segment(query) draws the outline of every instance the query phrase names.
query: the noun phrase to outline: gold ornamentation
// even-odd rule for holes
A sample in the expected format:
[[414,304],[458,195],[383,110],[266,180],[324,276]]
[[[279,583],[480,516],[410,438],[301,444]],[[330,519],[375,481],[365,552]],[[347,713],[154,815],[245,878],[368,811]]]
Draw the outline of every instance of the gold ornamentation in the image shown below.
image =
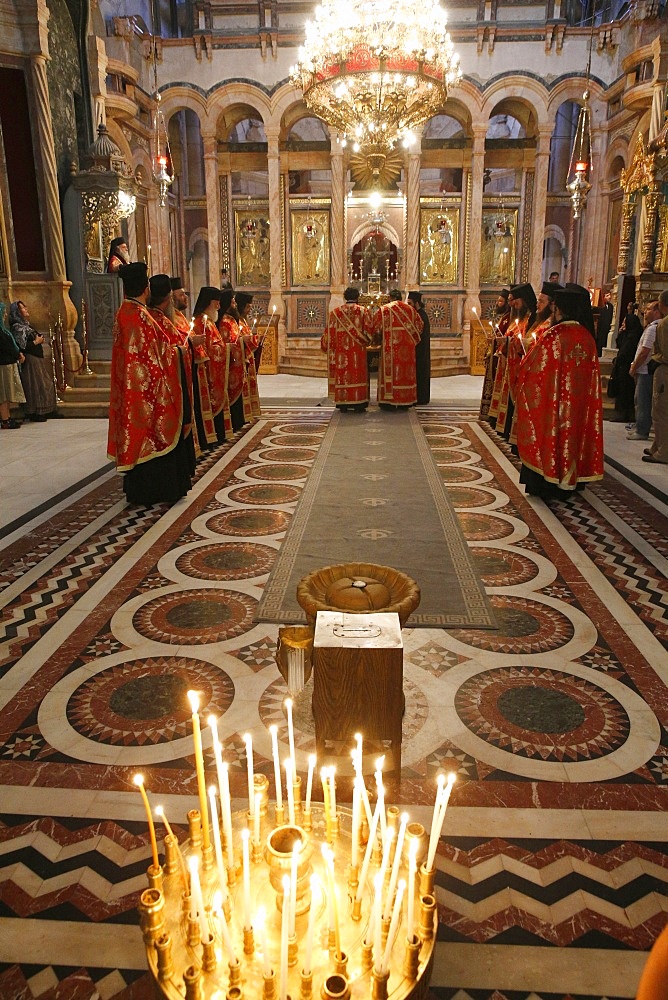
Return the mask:
[[270,285],[270,255],[269,218],[268,205],[261,209],[251,207],[244,209],[235,209],[235,229],[237,280],[237,286],[266,287]]
[[221,244],[222,248],[221,261],[221,268],[230,272],[231,258],[230,223],[229,205],[228,184],[228,174],[220,175],[219,183],[220,188],[221,228]]
[[664,204],[659,207],[659,233],[657,239],[654,270],[660,273],[664,273],[668,271],[668,205]]
[[499,212],[482,212],[482,240],[480,264],[480,284],[510,285],[514,283],[516,249],[517,209],[504,212],[503,217],[499,217]]
[[292,257],[292,285],[328,285],[330,280],[329,211],[291,210]]
[[469,255],[471,224],[472,198],[472,172],[469,168],[467,172],[466,185],[465,233],[464,279],[464,287],[468,287],[469,277]]
[[622,274],[627,272],[629,265],[629,261],[631,241],[632,225],[636,207],[634,202],[624,200],[622,207],[622,224],[617,267],[617,273]]
[[521,283],[526,283],[529,279],[529,272],[532,226],[531,224],[533,209],[533,203],[535,172],[532,170],[526,172],[525,179],[525,186],[523,202],[523,230],[521,246],[520,279]]
[[436,209],[422,207],[420,214],[420,284],[457,284],[458,253],[459,209],[440,207]]
[[389,150],[383,156],[382,162],[377,161],[378,173],[375,174],[366,157],[361,154],[352,153],[349,163],[352,177],[357,189],[366,190],[376,187],[387,190],[393,187],[400,176],[403,163],[402,156],[395,150]]
[[640,191],[651,189],[654,185],[656,173],[656,154],[647,152],[642,132],[637,139],[631,166],[627,172],[626,168],[621,170],[620,186],[628,198]]

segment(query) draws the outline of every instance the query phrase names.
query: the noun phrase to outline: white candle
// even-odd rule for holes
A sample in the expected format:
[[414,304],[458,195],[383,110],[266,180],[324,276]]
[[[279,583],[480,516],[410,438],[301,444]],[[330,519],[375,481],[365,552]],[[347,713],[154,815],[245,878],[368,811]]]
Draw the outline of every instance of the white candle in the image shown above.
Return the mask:
[[401,820],[395,850],[394,858],[386,900],[383,915],[384,921],[390,917],[392,908],[392,903],[398,879],[402,851],[406,828],[409,817],[407,813],[402,813]]
[[384,757],[380,757],[376,762],[376,767],[375,776],[377,788],[377,801],[382,804],[380,819],[380,830],[381,840],[384,841],[387,827],[386,822],[384,788],[382,777],[382,769],[384,761]]
[[254,809],[254,844],[260,844],[260,832],[261,810],[261,792],[255,792]]
[[335,926],[335,903],[334,894],[332,890],[332,880],[330,877],[331,872],[330,869],[332,853],[328,845],[323,844],[321,848],[322,853],[325,863],[327,874],[327,902],[328,924],[328,930],[333,933]]
[[262,907],[258,909],[256,916],[256,924],[259,928],[260,939],[263,956],[263,976],[270,977],[272,973],[272,967],[268,949],[268,941],[266,923],[266,914],[264,908]]
[[297,876],[300,852],[302,846],[301,841],[297,840],[293,846],[291,860],[290,883],[290,906],[289,935],[292,939],[296,932],[296,908],[297,886]]
[[247,763],[248,795],[249,801],[249,812],[252,821],[254,813],[254,776],[253,761],[252,738],[250,734],[245,734],[243,738],[245,743]]
[[227,922],[221,907],[221,894],[217,892],[214,897],[213,910],[219,922],[223,943],[228,956],[229,963],[233,965],[239,964],[234,949]]
[[223,784],[221,771],[223,766],[222,749],[218,734],[217,725],[217,720],[214,715],[210,715],[207,720],[209,726],[212,734],[212,743],[213,749],[219,788],[222,802],[222,792]]
[[243,904],[244,930],[249,930],[251,926],[250,863],[250,855],[249,848],[250,832],[247,827],[241,831],[242,843],[243,885]]
[[391,847],[394,836],[394,829],[389,826],[386,830],[385,837],[383,843],[383,851],[381,865],[379,873],[381,877],[383,883],[388,866]]
[[231,814],[231,808],[229,784],[229,767],[226,761],[222,766],[222,781],[220,790],[221,800],[221,808],[223,820],[223,827],[226,841],[227,863],[229,868],[234,868],[234,863],[233,844]]
[[359,843],[359,821],[360,805],[359,774],[354,781],[353,790],[352,813],[351,840],[351,862],[353,869],[358,865]]
[[330,807],[332,819],[334,821],[337,815],[336,800],[335,775],[335,767],[331,766],[329,769],[328,777],[330,794]]
[[361,733],[356,733],[354,737],[356,741],[356,753],[357,765],[359,770],[360,776],[363,771],[363,738]]
[[269,727],[271,736],[273,765],[274,766],[275,788],[276,808],[282,808],[282,787],[281,772],[278,748],[277,729],[276,724]]
[[290,825],[295,825],[295,811],[294,794],[293,781],[292,762],[289,757],[284,763],[286,775],[286,782],[288,805],[288,820]]
[[289,911],[290,885],[290,877],[286,874],[283,878],[283,901],[281,931],[280,964],[279,989],[279,994],[280,1000],[287,1000],[288,949]]
[[374,944],[373,948],[374,968],[378,974],[382,974],[382,931],[381,908],[382,888],[383,884],[382,877],[379,872],[374,879],[374,897],[373,918]]
[[392,948],[397,931],[401,912],[402,899],[406,887],[406,883],[403,878],[399,883],[391,919],[385,950],[382,961],[382,970],[384,975],[389,972],[389,965]]
[[407,909],[407,939],[409,943],[412,943],[414,936],[414,906],[416,871],[416,859],[418,842],[414,839],[409,846],[409,871]]
[[317,879],[315,875],[311,875],[310,880],[311,900],[309,910],[304,964],[303,969],[303,973],[306,977],[311,973],[313,941],[316,909],[315,902],[315,891],[317,884]]
[[192,714],[193,737],[196,771],[201,818],[203,849],[208,850],[210,846],[209,825],[204,763],[199,714],[199,698],[197,692],[191,690],[186,693],[190,702]]
[[291,698],[287,698],[284,703],[286,709],[288,730],[289,752],[292,768],[292,773],[293,779],[296,774],[296,762],[294,736],[293,717],[292,713],[293,703]]
[[361,902],[363,891],[365,885],[376,836],[376,832],[379,820],[380,808],[380,803],[377,803],[375,811],[370,825],[369,834],[356,894],[356,901]]
[[308,768],[307,783],[305,803],[305,810],[306,812],[310,811],[313,780],[314,771],[317,759],[315,753],[308,756]]
[[435,826],[432,826],[432,834],[430,838],[426,868],[430,871],[434,868],[435,855],[438,842],[440,838],[443,824],[448,803],[452,788],[456,778],[455,774],[449,774],[445,788],[441,787],[437,796],[437,802],[435,808],[438,807],[438,811]]
[[437,789],[432,817],[432,821],[430,833],[427,858],[431,860],[431,865],[427,859],[426,868],[431,869],[433,862],[433,858],[435,854],[435,846],[438,835],[436,831],[439,817],[441,793],[445,782],[445,775],[439,774],[437,781]]
[[202,941],[208,941],[209,935],[210,934],[205,912],[204,905],[199,876],[199,859],[195,856],[188,857],[188,864],[190,872],[191,896],[191,908],[190,915],[192,920],[199,919],[200,931]]
[[222,849],[216,801],[216,790],[215,786],[209,786],[209,795],[215,855],[219,882],[224,899],[227,894],[227,881],[225,869],[223,861]]

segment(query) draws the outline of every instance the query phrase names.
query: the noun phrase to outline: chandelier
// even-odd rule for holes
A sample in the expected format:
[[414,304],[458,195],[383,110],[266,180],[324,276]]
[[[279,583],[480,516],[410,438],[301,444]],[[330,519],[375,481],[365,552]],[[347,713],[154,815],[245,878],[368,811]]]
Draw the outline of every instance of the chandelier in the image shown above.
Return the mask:
[[589,91],[585,90],[576,128],[576,133],[570,160],[568,176],[573,175],[573,179],[565,185],[570,195],[574,220],[578,218],[586,206],[587,196],[592,186],[588,179],[588,175],[591,168],[591,113],[589,105]]
[[[153,171],[153,179],[159,190],[159,207],[166,207],[168,190],[176,177],[172,165],[172,160],[167,127],[160,105],[161,95],[158,89],[157,66],[156,35],[152,35],[152,52],[154,83],[155,92],[154,97],[156,104],[154,115],[154,139],[155,149]],[[171,175],[168,166],[172,170]]]
[[304,45],[299,49],[298,62],[290,71],[291,82],[302,90],[306,106],[340,134],[344,144],[350,139],[354,152],[364,156],[374,177],[379,178],[389,152],[401,141],[408,147],[414,139],[411,130],[425,122],[442,108],[450,89],[460,78],[459,61],[446,27],[447,15],[437,0],[357,0],[344,4],[336,0],[323,0],[316,9],[314,20],[306,23]]

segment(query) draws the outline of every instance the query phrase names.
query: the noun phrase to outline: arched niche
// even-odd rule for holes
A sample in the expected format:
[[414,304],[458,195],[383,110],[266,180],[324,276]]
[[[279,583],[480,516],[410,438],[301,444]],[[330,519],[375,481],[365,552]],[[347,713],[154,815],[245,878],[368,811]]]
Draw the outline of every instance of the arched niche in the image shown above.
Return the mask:
[[428,120],[423,129],[422,136],[422,153],[420,173],[420,196],[433,196],[462,193],[465,161],[469,158],[466,151],[470,144],[471,127],[469,110],[458,102],[448,100],[447,109]]
[[578,120],[581,108],[581,104],[576,101],[566,100],[560,104],[555,113],[554,126],[550,142],[550,157],[548,179],[548,191],[556,193],[564,193],[568,182],[569,164],[577,129]]
[[167,125],[174,170],[184,196],[189,197],[202,197],[205,192],[204,163],[204,151],[199,116],[190,108],[184,108],[173,113]]
[[267,137],[263,120],[258,110],[248,104],[237,104],[225,109],[218,118],[217,127],[219,151],[223,153],[223,163],[225,171],[230,173],[232,196],[264,199],[268,198]]

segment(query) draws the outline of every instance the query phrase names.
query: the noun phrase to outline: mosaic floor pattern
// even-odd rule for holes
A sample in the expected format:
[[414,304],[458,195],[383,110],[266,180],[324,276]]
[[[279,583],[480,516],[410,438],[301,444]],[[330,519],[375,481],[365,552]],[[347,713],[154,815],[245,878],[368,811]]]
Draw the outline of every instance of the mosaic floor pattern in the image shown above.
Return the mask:
[[[497,616],[497,631],[417,629],[404,632],[405,713],[399,801],[418,819],[428,816],[436,775],[444,768],[458,773],[438,855],[437,896],[440,924],[432,992],[441,1000],[513,1000],[634,996],[645,953],[666,921],[668,862],[665,816],[668,769],[666,518],[608,478],[567,503],[530,502],[518,487],[516,463],[503,441],[469,415],[435,407],[421,415],[424,431]],[[150,853],[140,799],[130,783],[141,766],[154,801],[162,801],[175,829],[182,831],[196,793],[186,689],[202,691],[202,714],[216,713],[234,795],[242,796],[246,782],[243,733],[252,732],[256,767],[272,777],[269,725],[275,721],[285,749],[284,686],[273,661],[277,627],[253,622],[258,601],[327,427],[328,410],[277,408],[199,464],[197,483],[188,498],[171,508],[126,508],[117,478],[92,486],[87,499],[0,552],[0,801],[0,998],[140,998],[150,996],[135,908]],[[301,769],[315,743],[308,686],[295,704],[296,746]],[[205,738],[207,767],[214,756]]]

